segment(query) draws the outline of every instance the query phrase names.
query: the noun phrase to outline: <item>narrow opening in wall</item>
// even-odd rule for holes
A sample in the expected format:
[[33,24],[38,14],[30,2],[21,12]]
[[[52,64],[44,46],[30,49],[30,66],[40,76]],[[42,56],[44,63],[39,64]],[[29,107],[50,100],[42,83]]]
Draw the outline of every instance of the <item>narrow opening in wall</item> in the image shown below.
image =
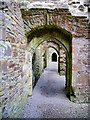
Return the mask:
[[52,62],[57,62],[57,54],[54,52],[52,55]]

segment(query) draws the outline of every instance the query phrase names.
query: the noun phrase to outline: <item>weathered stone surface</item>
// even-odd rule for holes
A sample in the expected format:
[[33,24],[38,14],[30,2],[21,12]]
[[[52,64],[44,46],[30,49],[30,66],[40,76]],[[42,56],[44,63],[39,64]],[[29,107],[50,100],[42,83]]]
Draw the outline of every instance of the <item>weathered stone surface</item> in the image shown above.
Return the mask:
[[[21,14],[18,3],[11,2],[7,4],[7,10],[5,9],[1,10],[3,11],[1,15],[1,12],[0,14],[4,20],[5,21],[1,24],[4,26],[0,27],[0,40],[1,38],[0,45],[0,64],[1,69],[0,72],[3,72],[2,73],[2,84],[0,84],[0,97],[2,101],[1,100],[0,109],[1,112],[0,117],[12,117],[17,116],[17,112],[19,114],[20,111],[24,104],[23,103],[23,102],[21,104],[21,100],[24,101],[26,101],[27,95],[28,97],[28,92],[27,92],[25,91],[25,87],[27,87],[27,91],[30,89],[28,85],[30,85],[30,81],[27,86],[27,82],[29,80],[29,76],[27,72],[26,74],[26,71],[23,71],[22,72],[22,68],[25,63],[25,50],[26,50],[24,46],[26,46],[25,39],[24,29],[23,25],[23,21],[21,15]],[[23,72],[24,76],[23,75],[21,79],[21,73]],[[23,86],[24,83],[26,86]],[[2,107],[2,112],[1,110]],[[0,74],[1,76],[1,73]],[[24,96],[26,97],[23,97]]]
[[[45,68],[47,63],[46,58],[47,60],[46,50],[50,47],[54,47],[54,48],[58,53],[59,57],[61,60],[61,64],[59,64],[61,74],[65,74],[65,72],[67,73],[66,80],[67,78],[67,84],[69,91],[73,88],[74,93],[76,97],[76,101],[81,102],[88,102],[88,75],[89,71],[88,66],[88,21],[86,17],[76,16],[72,16],[68,8],[50,9],[22,9],[20,12],[20,7],[18,3],[10,1],[8,1],[8,3],[4,0],[3,1],[4,1],[2,5],[1,4],[2,2],[0,4],[0,118],[5,117],[5,118],[9,117],[10,118],[17,117],[27,100],[27,96],[33,95],[32,94],[32,88],[35,84],[39,78],[42,73],[44,68]],[[71,2],[69,6],[73,5],[74,9],[76,3]],[[33,36],[28,36],[31,32],[33,33],[34,29],[36,29],[34,34],[31,34]],[[64,49],[64,50],[59,48],[61,44]],[[67,64],[65,58],[65,57],[68,56],[67,60]],[[47,27],[52,27],[53,25],[53,30]],[[44,24],[45,25],[47,29],[43,28]],[[42,28],[40,32],[39,30],[40,26]],[[60,28],[60,31],[57,29],[54,27]],[[26,38],[24,34],[28,33]],[[67,66],[67,70],[66,71],[65,70],[66,65]],[[35,52],[36,56],[35,58],[34,54]],[[74,11],[71,10],[73,14]],[[43,35],[44,31],[46,33]],[[68,94],[71,95],[71,93]],[[33,39],[28,39],[31,38]]]
[[66,75],[66,56],[65,52],[63,48],[61,48],[60,51],[60,75]]

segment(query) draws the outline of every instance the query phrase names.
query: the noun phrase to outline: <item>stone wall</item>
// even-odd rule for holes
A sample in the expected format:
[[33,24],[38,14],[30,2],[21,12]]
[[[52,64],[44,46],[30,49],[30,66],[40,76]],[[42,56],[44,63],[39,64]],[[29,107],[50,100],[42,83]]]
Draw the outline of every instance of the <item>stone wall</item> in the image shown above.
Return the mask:
[[30,78],[29,68],[27,62],[27,54],[26,47],[25,34],[24,30],[23,21],[20,9],[18,4],[14,2],[10,2],[4,3],[6,2],[0,2],[0,80],[0,118],[3,117],[17,117],[23,107],[26,102],[29,91],[30,83],[31,76]]
[[29,58],[30,56],[31,62],[29,62],[31,77],[32,75],[32,81],[31,79],[32,83],[32,87],[34,88],[43,71],[44,67],[44,62],[43,55],[44,51],[43,53],[43,48],[42,44],[38,43],[41,42],[36,38],[34,38],[29,44],[28,42],[27,49],[27,50],[30,55]]
[[[72,16],[68,9],[64,8],[54,9],[45,9],[41,8],[43,9],[36,9],[22,10],[22,15],[24,20],[25,28],[26,33],[28,38],[28,41],[30,41],[34,38],[32,37],[36,37],[39,39],[41,36],[43,40],[43,38],[44,34],[47,35],[46,40],[49,35],[49,39],[52,39],[53,36],[54,40],[53,42],[57,42],[56,39],[58,39],[58,41],[63,42],[64,45],[69,52],[69,58],[72,60],[66,60],[70,62],[69,64],[73,64],[71,65],[70,66],[71,69],[66,68],[68,69],[67,70],[69,77],[71,76],[73,77],[67,79],[72,81],[70,82],[73,90],[76,97],[76,101],[80,102],[84,102],[88,101],[88,64],[87,66],[88,60],[88,51],[86,54],[86,52],[88,49],[88,22],[89,22],[86,16]],[[58,32],[56,31],[55,27],[58,26],[58,28],[63,28],[62,32],[59,32],[60,34],[54,32]],[[68,33],[68,36],[71,32],[72,36],[72,41],[71,41],[69,36],[68,38],[65,34]],[[51,31],[50,27],[53,28]],[[81,83],[79,80],[81,79]],[[33,30],[30,29],[34,28],[33,29]],[[66,32],[67,30],[69,32]],[[81,99],[81,100],[79,99],[80,97]],[[69,86],[69,81],[68,84]],[[64,31],[65,29],[66,31]],[[50,35],[51,33],[51,37]],[[45,38],[44,39],[45,41]],[[80,76],[80,79],[79,78]]]
[[[34,63],[35,63],[33,70],[37,70],[36,71],[35,75],[37,79],[39,78],[43,70],[44,66],[43,56],[45,52],[43,45],[39,45],[45,40],[49,42],[55,43],[54,47],[59,50],[60,43],[63,43],[62,46],[65,46],[67,51],[68,51],[68,56],[71,58],[66,60],[70,63],[71,63],[69,67],[72,69],[67,69],[68,74],[69,76],[67,80],[68,80],[68,85],[71,79],[70,87],[72,87],[76,98],[71,97],[72,102],[73,101],[84,102],[88,102],[88,72],[89,74],[88,65],[88,21],[86,17],[76,16],[72,16],[69,11],[69,10],[65,8],[53,9],[54,10],[46,9],[39,9],[21,10],[20,12],[20,7],[18,3],[12,2],[0,2],[0,80],[1,78],[0,85],[0,118],[5,117],[10,117],[14,118],[18,116],[21,110],[26,102],[27,98],[28,95],[32,95],[32,78],[34,77],[32,69]],[[34,52],[36,54],[36,58],[33,64],[33,56]],[[71,38],[72,36],[72,42],[71,40],[70,42]],[[37,80],[33,82],[34,84]],[[25,36],[26,33],[27,39]],[[22,10],[22,15],[21,13]]]
[[60,73],[61,77],[62,75],[66,75],[66,55],[64,50],[61,46],[60,51]]
[[89,1],[87,0],[18,0],[18,3],[19,1],[23,9],[24,8],[28,8],[26,9],[35,8],[46,8],[50,9],[61,8],[68,8],[71,14],[75,16],[87,16],[89,19],[88,13]]
[[33,87],[35,87],[36,84],[42,73],[44,68],[43,66],[44,60],[43,62],[42,51],[41,46],[39,46],[36,50],[34,54],[33,53],[32,62],[32,79],[33,85],[32,83]]
[[73,77],[73,81],[72,83],[74,87],[73,90],[74,88],[75,93],[78,97],[77,101],[84,102],[88,101],[88,96],[89,98],[88,94],[89,90],[88,81],[89,80],[88,76],[89,72],[88,65],[88,39],[84,37],[85,38],[80,37],[82,38],[78,38],[74,37],[73,40],[73,54],[72,52],[73,56],[73,69],[72,73]]

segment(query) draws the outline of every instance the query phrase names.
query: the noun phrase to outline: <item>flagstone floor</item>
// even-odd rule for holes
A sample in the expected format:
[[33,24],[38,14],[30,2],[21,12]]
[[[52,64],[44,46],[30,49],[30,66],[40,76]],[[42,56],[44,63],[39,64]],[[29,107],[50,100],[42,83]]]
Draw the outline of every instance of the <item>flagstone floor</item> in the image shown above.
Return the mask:
[[72,102],[66,97],[65,84],[65,76],[60,76],[57,71],[57,64],[55,63],[51,63],[44,71],[44,72],[41,76],[36,85],[33,91],[33,93],[32,97],[28,97],[27,103],[23,109],[20,115],[19,114],[19,118],[88,118],[88,105],[86,104],[80,104]]

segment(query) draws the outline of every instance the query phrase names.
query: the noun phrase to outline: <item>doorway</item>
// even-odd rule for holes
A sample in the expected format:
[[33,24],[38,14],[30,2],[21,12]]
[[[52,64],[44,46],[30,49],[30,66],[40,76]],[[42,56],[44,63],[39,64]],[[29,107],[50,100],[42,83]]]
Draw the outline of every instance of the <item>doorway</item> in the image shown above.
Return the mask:
[[52,55],[52,62],[57,62],[57,54],[54,52]]

